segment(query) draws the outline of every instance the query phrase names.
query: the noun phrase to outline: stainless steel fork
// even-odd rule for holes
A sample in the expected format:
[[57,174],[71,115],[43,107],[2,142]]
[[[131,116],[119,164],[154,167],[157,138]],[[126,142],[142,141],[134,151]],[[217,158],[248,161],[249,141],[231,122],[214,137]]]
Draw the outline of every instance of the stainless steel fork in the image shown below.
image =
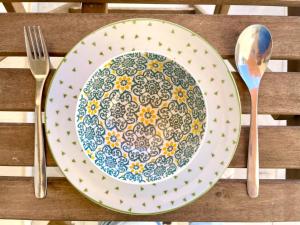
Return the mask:
[[41,30],[39,26],[35,26],[31,27],[29,26],[24,28],[25,41],[27,56],[30,68],[36,83],[35,90],[35,129],[34,170],[34,186],[35,194],[36,198],[43,198],[46,196],[47,188],[46,163],[45,152],[45,148],[43,134],[42,115],[41,108],[42,94],[45,81],[49,72],[49,58],[47,50],[43,36]]

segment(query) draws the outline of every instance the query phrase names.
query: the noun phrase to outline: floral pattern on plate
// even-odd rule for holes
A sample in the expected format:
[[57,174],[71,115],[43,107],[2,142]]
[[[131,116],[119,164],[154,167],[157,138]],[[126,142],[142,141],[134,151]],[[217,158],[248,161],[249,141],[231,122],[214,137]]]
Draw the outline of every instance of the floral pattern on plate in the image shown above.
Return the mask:
[[120,180],[138,183],[155,182],[173,175],[190,161],[199,148],[205,130],[206,118],[206,110],[202,93],[194,78],[181,66],[176,62],[156,53],[142,52],[130,52],[114,58],[102,65],[90,78],[86,83],[79,97],[76,114],[76,127],[80,142],[85,152],[97,167],[111,176]]

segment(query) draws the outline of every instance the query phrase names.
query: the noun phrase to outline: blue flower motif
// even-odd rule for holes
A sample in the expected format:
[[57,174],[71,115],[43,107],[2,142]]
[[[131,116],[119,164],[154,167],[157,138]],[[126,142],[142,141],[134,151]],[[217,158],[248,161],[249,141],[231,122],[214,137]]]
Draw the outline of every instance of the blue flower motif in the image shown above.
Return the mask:
[[107,92],[113,89],[116,78],[115,75],[112,74],[108,68],[103,68],[105,69],[99,69],[87,83],[84,88],[83,91],[86,95],[89,101],[90,100],[95,99],[100,100],[105,92]]
[[169,61],[164,64],[164,68],[163,70],[166,75],[169,76],[174,84],[174,85],[183,87],[184,89],[188,89],[189,86],[193,86],[197,83],[196,82],[192,76],[186,72],[186,70],[174,61]]
[[157,124],[159,129],[163,130],[165,139],[168,140],[172,139],[172,138],[176,141],[180,141],[183,136],[189,132],[190,132],[191,128],[192,118],[190,114],[186,105],[187,104],[179,104],[175,101],[173,101],[169,103],[168,107],[165,107],[159,110],[158,113],[159,119],[158,117]]
[[150,182],[162,179],[164,177],[166,177],[175,173],[177,169],[177,167],[175,163],[173,161],[173,157],[170,157],[160,156],[154,161],[156,162],[151,162],[146,164],[145,167],[143,174],[147,179],[148,182]]
[[135,95],[139,96],[140,103],[145,106],[146,105],[150,104],[154,107],[156,108],[160,106],[162,102],[171,99],[172,95],[172,87],[171,83],[167,80],[165,78],[164,74],[160,72],[154,72],[150,70],[146,70],[143,75],[138,75],[134,77],[133,82],[132,91]]
[[79,119],[80,122],[79,122],[77,126],[80,139],[81,143],[83,144],[84,150],[89,150],[94,151],[96,150],[98,145],[100,145],[104,143],[104,138],[105,130],[99,123],[98,117],[96,115],[90,116],[92,115],[87,115],[82,119],[84,120]]
[[129,76],[131,76],[135,75],[138,71],[142,71],[146,69],[146,67],[147,59],[140,53],[130,53],[123,56],[120,56],[112,60],[111,67],[111,69],[115,70],[117,74],[117,75],[121,76],[125,74]]
[[86,99],[82,96],[81,96],[78,101],[79,101],[78,107],[77,110],[77,121],[87,113],[87,107],[88,103],[87,99]]
[[128,181],[131,181],[139,183],[145,182],[145,180],[144,180],[142,175],[140,174],[134,174],[131,172],[126,172],[124,175],[120,176],[120,179]]
[[153,53],[146,53],[146,57],[150,60],[156,60],[160,62],[162,62],[166,61],[167,58],[164,56]]
[[129,91],[125,91],[121,94],[119,90],[115,90],[110,93],[109,97],[105,98],[101,101],[101,106],[99,111],[99,115],[105,122],[106,127],[111,130],[115,128],[119,131],[123,131],[127,126],[128,124],[132,124],[136,122],[137,118],[136,112],[137,113],[139,109],[138,104],[132,100],[132,96]]
[[198,119],[197,118],[201,121],[205,120],[206,116],[206,112],[205,105],[201,90],[200,89],[198,86],[194,86],[193,89],[190,89],[187,94],[188,96],[187,102],[188,106],[192,109],[192,114],[194,119]]
[[156,130],[154,126],[150,125],[146,126],[141,123],[137,123],[139,124],[135,125],[133,130],[129,130],[124,133],[124,141],[121,146],[124,151],[127,152],[130,160],[135,161],[139,160],[140,162],[144,162],[148,161],[151,157],[157,156],[160,152],[161,146],[163,142],[162,138],[160,136],[156,135]]
[[114,177],[118,177],[120,173],[121,174],[127,172],[127,166],[129,162],[122,154],[122,153],[119,148],[111,148],[110,146],[106,145],[102,148],[102,149],[97,151],[95,155],[96,159],[95,160],[96,165],[98,166],[104,171],[110,175]]
[[200,139],[198,135],[189,134],[187,138],[179,143],[178,148],[178,149],[175,154],[175,157],[177,160],[179,168],[187,164],[197,150],[200,144]]

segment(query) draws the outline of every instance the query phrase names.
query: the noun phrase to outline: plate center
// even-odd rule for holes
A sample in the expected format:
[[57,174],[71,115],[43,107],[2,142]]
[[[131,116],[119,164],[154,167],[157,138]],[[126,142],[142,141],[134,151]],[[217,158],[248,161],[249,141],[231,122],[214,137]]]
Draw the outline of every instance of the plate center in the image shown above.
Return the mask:
[[184,68],[176,62],[162,55],[148,52],[131,52],[116,57],[103,64],[88,80],[84,86],[79,98],[76,113],[76,126],[79,139],[84,151],[98,168],[111,176],[120,180],[137,183],[154,182],[161,180],[173,175],[185,166],[192,158],[198,150],[205,130],[206,116],[206,109],[202,93],[193,76]]

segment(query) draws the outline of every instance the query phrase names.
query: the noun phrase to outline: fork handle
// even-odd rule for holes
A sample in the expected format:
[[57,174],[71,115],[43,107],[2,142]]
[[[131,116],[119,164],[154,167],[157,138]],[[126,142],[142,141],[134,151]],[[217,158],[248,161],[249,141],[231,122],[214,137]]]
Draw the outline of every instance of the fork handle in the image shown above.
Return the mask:
[[255,198],[258,197],[259,191],[259,156],[258,137],[257,116],[257,107],[258,93],[258,89],[255,88],[250,91],[251,101],[251,119],[250,126],[249,145],[248,149],[247,180],[247,188],[248,194],[251,198]]
[[44,85],[38,82],[37,81],[36,88],[36,96],[35,117],[35,139],[34,160],[34,189],[36,198],[45,198],[46,194],[47,187],[46,166],[45,150],[43,134],[42,116],[41,107],[41,94],[43,86]]

